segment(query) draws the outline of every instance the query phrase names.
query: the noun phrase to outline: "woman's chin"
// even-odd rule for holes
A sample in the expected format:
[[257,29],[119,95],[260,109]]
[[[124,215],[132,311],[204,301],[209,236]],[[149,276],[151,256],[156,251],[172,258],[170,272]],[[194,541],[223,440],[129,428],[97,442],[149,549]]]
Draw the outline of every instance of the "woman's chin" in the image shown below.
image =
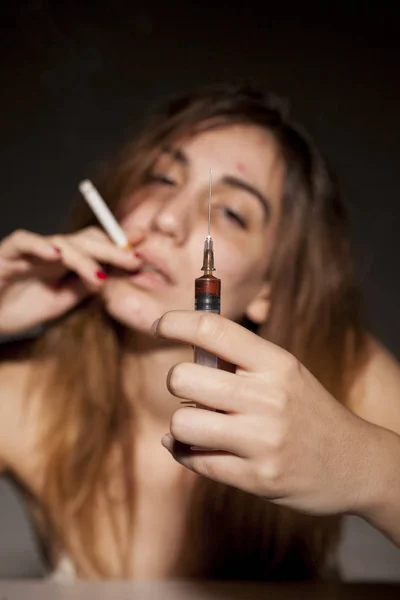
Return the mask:
[[142,298],[137,295],[128,292],[123,294],[113,294],[105,297],[105,307],[108,313],[117,321],[128,328],[143,333],[150,333],[152,324],[165,312],[154,299]]
[[146,334],[150,333],[154,321],[161,317],[166,311],[173,310],[184,309],[189,310],[192,306],[192,298],[186,298],[186,293],[180,294],[178,292],[174,298],[165,298],[162,294],[156,295],[135,287],[123,280],[115,278],[105,285],[102,295],[105,307],[108,313],[117,321],[128,328]]

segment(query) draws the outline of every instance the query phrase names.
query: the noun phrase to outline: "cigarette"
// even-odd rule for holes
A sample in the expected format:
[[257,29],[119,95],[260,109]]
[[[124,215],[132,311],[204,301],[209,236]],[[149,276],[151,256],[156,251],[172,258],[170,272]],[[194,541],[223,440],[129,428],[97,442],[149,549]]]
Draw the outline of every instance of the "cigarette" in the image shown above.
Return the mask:
[[118,223],[103,199],[91,181],[86,179],[81,182],[78,187],[81,193],[97,218],[110,237],[115,243],[118,246],[125,249],[130,249],[130,245],[123,230]]

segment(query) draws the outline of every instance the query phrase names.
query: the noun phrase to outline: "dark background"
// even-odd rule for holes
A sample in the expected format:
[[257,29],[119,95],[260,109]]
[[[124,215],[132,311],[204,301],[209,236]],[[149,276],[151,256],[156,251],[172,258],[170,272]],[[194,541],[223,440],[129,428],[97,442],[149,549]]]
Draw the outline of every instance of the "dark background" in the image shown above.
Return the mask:
[[398,317],[399,282],[397,261],[400,254],[400,197],[398,140],[400,133],[400,19],[394,2],[379,2],[366,8],[366,4],[319,3],[319,9],[300,2],[295,9],[286,3],[276,7],[274,3],[206,3],[174,2],[156,3],[109,1],[90,2],[33,0],[24,2],[1,2],[0,70],[1,182],[0,237],[21,226],[46,234],[61,228],[70,200],[77,196],[77,184],[126,139],[159,101],[173,92],[213,81],[246,78],[265,85],[288,101],[294,116],[306,126],[336,168],[350,213],[360,282],[366,297],[371,330],[400,357],[400,321]]

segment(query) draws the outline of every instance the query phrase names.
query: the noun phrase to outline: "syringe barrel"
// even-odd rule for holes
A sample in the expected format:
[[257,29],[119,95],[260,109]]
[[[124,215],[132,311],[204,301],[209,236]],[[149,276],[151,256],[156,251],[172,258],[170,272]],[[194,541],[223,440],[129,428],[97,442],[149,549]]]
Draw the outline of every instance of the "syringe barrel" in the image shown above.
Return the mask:
[[194,347],[194,362],[202,365],[215,368],[219,368],[219,358],[215,355],[199,347]]
[[[205,274],[195,280],[195,310],[200,310],[220,314],[220,295],[221,283],[219,279],[210,274]],[[219,368],[220,364],[219,357],[199,347],[194,347],[194,362],[203,365],[214,368]],[[196,403],[196,408],[209,408],[197,403]],[[216,409],[208,409],[212,410]]]

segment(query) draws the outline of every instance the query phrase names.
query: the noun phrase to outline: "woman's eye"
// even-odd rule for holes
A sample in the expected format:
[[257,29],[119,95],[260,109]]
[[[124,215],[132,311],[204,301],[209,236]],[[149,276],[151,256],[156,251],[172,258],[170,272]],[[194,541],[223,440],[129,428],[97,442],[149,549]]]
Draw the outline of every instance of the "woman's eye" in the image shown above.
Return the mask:
[[175,186],[176,184],[175,180],[165,175],[157,173],[150,173],[148,177],[148,181],[151,183],[158,183],[171,186]]
[[244,229],[248,226],[245,220],[241,215],[229,208],[228,207],[220,206],[219,209],[227,218],[239,226]]

